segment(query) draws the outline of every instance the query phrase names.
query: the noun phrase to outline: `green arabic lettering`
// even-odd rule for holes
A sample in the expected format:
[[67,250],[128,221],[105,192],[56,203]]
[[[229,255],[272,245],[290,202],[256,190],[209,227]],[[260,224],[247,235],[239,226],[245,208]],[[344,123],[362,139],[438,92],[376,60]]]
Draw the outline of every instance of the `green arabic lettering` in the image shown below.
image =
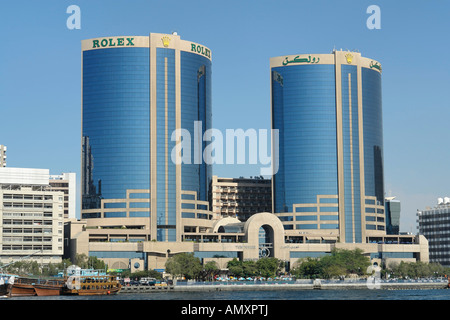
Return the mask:
[[290,60],[289,61],[288,57],[285,58],[282,63],[284,66],[290,63],[318,63],[320,59],[321,58],[317,57],[317,61],[315,56],[311,61],[311,56],[308,56],[308,58],[300,58],[300,56],[296,56],[294,59]]

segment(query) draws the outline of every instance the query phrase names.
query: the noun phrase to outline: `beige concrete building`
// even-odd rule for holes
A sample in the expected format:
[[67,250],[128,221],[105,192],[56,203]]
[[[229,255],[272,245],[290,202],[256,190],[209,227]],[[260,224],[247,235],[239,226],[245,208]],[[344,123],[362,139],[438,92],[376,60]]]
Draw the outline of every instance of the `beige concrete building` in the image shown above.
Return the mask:
[[60,175],[50,175],[49,183],[52,188],[52,190],[57,191],[62,191],[64,194],[64,219],[76,219],[76,173],[63,173]]
[[61,262],[63,250],[64,193],[59,191],[55,191],[50,187],[48,170],[44,169],[0,168],[0,263],[5,264],[18,261],[26,256],[42,265]]
[[272,207],[271,200],[271,180],[260,177],[242,178],[229,178],[213,176],[212,181],[212,210],[216,218],[225,217],[235,217],[243,221],[247,220],[252,215],[259,212],[271,212]]
[[422,236],[407,235],[385,236],[370,239],[368,243],[360,244],[339,242],[337,237],[306,233],[302,234],[284,229],[283,225],[278,216],[268,212],[252,215],[247,221],[242,222],[235,218],[231,217],[204,220],[198,219],[182,219],[184,230],[182,241],[174,242],[140,241],[133,241],[126,240],[146,232],[147,225],[139,229],[132,229],[125,219],[108,220],[109,224],[103,222],[101,227],[91,219],[83,221],[74,221],[69,224],[72,254],[81,253],[92,255],[102,259],[108,264],[109,269],[124,269],[141,270],[145,268],[164,271],[167,258],[182,252],[192,252],[204,261],[215,260],[221,268],[226,268],[226,262],[234,258],[256,260],[262,257],[268,256],[280,259],[292,266],[301,258],[308,257],[317,257],[330,253],[333,248],[350,249],[361,248],[373,263],[379,264],[384,263],[388,265],[394,262],[405,261],[421,261],[428,262],[428,241]]

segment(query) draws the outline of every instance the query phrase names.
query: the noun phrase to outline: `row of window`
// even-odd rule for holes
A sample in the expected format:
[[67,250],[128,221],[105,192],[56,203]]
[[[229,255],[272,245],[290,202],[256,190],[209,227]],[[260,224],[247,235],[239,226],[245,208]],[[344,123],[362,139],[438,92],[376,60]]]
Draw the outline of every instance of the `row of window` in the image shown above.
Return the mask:
[[[50,228],[3,228],[3,234],[7,234],[11,233],[16,234],[26,233],[43,234],[53,234],[52,229]],[[58,234],[62,234],[62,230],[58,230]]]
[[[7,245],[3,244],[2,246],[2,250],[5,251],[22,251],[35,250],[52,251],[53,249],[52,245]],[[58,247],[58,250],[62,250],[62,247]]]
[[[337,224],[325,223],[322,223],[318,224],[284,224],[283,226],[285,230],[294,230],[294,226],[296,230],[305,230],[326,229],[339,229],[339,225],[336,223]],[[385,230],[385,226],[383,225],[376,225],[366,224],[366,230],[377,230],[381,231]]]
[[212,219],[212,215],[210,214],[199,213],[187,212],[182,212],[182,218],[189,218],[196,219],[194,218],[201,219],[205,219],[210,220]]
[[[50,242],[52,241],[52,237],[32,236],[20,236],[18,237],[3,237],[3,242]],[[62,240],[63,239],[59,238],[59,242],[62,242]]]
[[[6,208],[40,208],[38,209],[45,208],[49,209],[53,208],[53,204],[45,203],[37,203],[17,202],[3,202],[3,207]],[[63,207],[62,203],[60,206],[59,204],[59,209],[62,209]]]
[[[3,217],[22,217],[29,218],[48,217],[52,217],[54,212],[46,210],[48,211],[40,212],[3,212]],[[62,214],[59,214],[59,217],[62,217]]]
[[[30,220],[12,219],[14,220],[8,219],[3,219],[3,225],[32,225],[36,226],[43,225],[50,225],[50,227],[53,223],[53,221],[51,220]],[[62,226],[62,222],[59,222],[59,226]]]
[[[46,195],[26,194],[5,194],[7,193],[3,194],[3,199],[8,199],[27,200],[42,200],[46,201],[49,200],[53,200],[53,195]],[[59,197],[60,200],[62,200],[62,197]]]

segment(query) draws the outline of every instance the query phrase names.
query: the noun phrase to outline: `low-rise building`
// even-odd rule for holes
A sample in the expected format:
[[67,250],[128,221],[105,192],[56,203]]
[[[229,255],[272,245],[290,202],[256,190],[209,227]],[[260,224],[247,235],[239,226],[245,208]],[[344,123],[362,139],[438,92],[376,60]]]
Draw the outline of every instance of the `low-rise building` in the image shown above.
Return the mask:
[[52,188],[52,190],[57,191],[62,191],[64,194],[64,219],[76,219],[76,173],[63,173],[60,175],[50,175],[49,183]]
[[[226,217],[218,219],[213,219],[211,214],[205,219],[194,217],[182,219],[184,230],[181,241],[171,242],[147,241],[149,240],[135,241],[129,236],[140,232],[149,232],[144,229],[135,230],[131,225],[121,226],[116,223],[108,226],[104,220],[101,225],[95,225],[94,219],[89,219],[69,222],[71,251],[71,255],[82,253],[99,258],[106,262],[110,269],[133,269],[140,268],[164,271],[167,259],[178,253],[191,252],[204,261],[217,261],[219,268],[226,268],[226,262],[234,258],[242,260],[256,260],[262,257],[275,257],[285,262],[288,270],[301,258],[310,257],[318,257],[332,253],[333,248],[353,250],[357,248],[362,249],[365,255],[370,258],[373,264],[388,266],[392,263],[397,263],[401,261],[413,262],[417,261],[428,262],[428,243],[425,237],[417,235],[386,235],[368,238],[365,243],[343,243],[335,236],[323,233],[300,233],[295,230],[285,230],[284,225],[277,215],[270,213],[265,212],[254,214],[244,222],[234,217]],[[109,223],[114,223],[113,219],[108,219]]]
[[53,190],[49,183],[49,170],[45,169],[11,168],[0,168],[0,264],[8,264],[20,260],[25,257],[36,261],[42,265],[61,262],[63,253],[64,192]]
[[271,189],[271,179],[264,179],[263,177],[239,178],[228,178],[213,176],[212,181],[212,210],[216,217],[235,217],[242,221],[246,221],[252,215],[259,212],[272,212]]

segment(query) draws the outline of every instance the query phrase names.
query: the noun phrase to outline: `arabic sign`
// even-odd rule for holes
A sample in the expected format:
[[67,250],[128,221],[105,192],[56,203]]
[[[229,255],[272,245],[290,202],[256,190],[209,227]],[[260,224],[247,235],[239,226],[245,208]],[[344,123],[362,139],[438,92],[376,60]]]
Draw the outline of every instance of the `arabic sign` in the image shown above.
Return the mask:
[[321,59],[317,57],[317,61],[315,56],[311,61],[311,56],[309,56],[304,58],[300,58],[300,56],[296,56],[293,60],[289,60],[288,57],[286,57],[282,64],[285,65],[292,63],[318,63],[320,60]]

